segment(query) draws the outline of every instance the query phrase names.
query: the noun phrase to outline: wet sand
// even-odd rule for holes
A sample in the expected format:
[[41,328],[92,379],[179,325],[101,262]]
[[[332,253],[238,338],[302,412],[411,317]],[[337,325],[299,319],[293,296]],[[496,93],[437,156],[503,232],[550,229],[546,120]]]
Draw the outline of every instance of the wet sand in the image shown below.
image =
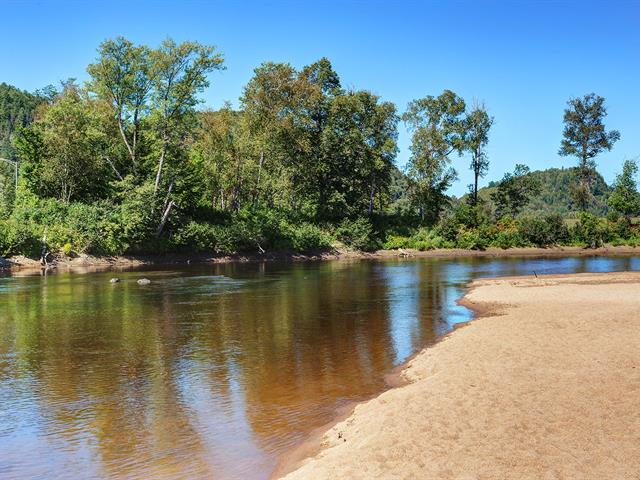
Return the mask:
[[446,336],[442,341],[416,355],[401,373],[407,383],[356,406],[351,414],[285,460],[279,472],[291,471],[286,479],[380,478],[471,479],[640,479],[640,273],[619,273],[507,278],[475,281],[461,302],[478,312],[478,319]]

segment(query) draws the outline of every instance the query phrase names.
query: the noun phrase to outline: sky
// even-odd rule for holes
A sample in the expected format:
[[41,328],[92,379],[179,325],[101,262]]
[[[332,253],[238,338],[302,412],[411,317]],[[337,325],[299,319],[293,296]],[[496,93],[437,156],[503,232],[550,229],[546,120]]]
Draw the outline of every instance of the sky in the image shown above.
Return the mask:
[[[256,66],[265,61],[288,62],[298,69],[322,57],[329,58],[346,88],[366,89],[395,104],[401,114],[409,101],[451,89],[470,103],[483,103],[495,120],[487,150],[492,165],[481,185],[498,179],[518,163],[527,164],[532,170],[575,165],[575,159],[557,156],[562,134],[562,118],[567,99],[593,92],[606,98],[607,127],[621,131],[621,139],[611,151],[596,158],[601,172],[610,183],[626,158],[640,158],[640,0],[630,1],[365,1],[231,1],[219,2],[199,0],[169,1],[74,1],[0,0],[2,42],[0,46],[0,80],[29,91],[72,77],[82,81],[87,79],[86,66],[96,58],[96,49],[102,40],[122,35],[135,42],[154,46],[167,37],[214,45],[224,54],[226,70],[211,74],[211,87],[202,95],[205,107],[218,108],[227,100],[235,104]],[[461,195],[472,180],[467,157],[452,158],[460,177],[449,193]],[[409,157],[410,134],[400,124],[398,166],[405,165]]]

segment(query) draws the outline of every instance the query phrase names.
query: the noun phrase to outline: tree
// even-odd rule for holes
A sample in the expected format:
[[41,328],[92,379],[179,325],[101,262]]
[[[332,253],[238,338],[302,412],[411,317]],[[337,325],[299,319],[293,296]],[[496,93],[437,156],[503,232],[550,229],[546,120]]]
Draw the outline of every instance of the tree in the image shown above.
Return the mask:
[[254,69],[254,75],[245,87],[241,99],[241,110],[245,113],[247,123],[256,149],[259,153],[258,165],[253,182],[253,194],[252,203],[257,206],[262,199],[271,204],[279,204],[283,206],[292,201],[291,180],[294,173],[303,170],[296,163],[304,159],[308,150],[303,133],[303,110],[301,104],[304,94],[301,82],[297,79],[298,73],[288,64],[267,62]]
[[465,119],[464,126],[464,147],[471,155],[471,161],[470,168],[474,173],[474,182],[471,188],[471,201],[472,205],[477,205],[478,201],[478,179],[484,177],[488,171],[489,161],[485,149],[489,139],[489,131],[493,123],[493,118],[489,116],[486,110],[483,106],[477,106],[469,113]]
[[464,121],[463,117],[466,108],[464,100],[449,90],[445,90],[439,97],[430,96],[410,102],[407,110],[402,117],[412,132],[411,156],[407,168],[407,174],[410,180],[413,200],[423,221],[433,222],[438,219],[440,213],[447,200],[446,191],[457,177],[455,170],[450,165],[450,155],[454,152],[461,153],[464,149]]
[[257,68],[242,97],[242,105],[255,144],[254,152],[258,152],[257,167],[251,170],[256,177],[255,190],[271,204],[277,196],[280,204],[298,210],[302,209],[319,219],[326,220],[373,213],[376,199],[381,200],[390,182],[390,171],[396,151],[397,119],[393,105],[366,91],[346,91],[341,87],[339,77],[327,59],[323,58],[298,72],[287,64],[266,63]]
[[154,185],[154,195],[159,190],[165,165],[169,156],[176,156],[178,148],[182,145],[189,128],[194,126],[195,106],[201,101],[196,96],[209,86],[208,74],[214,70],[223,69],[223,59],[221,54],[216,52],[214,47],[202,45],[196,42],[183,42],[179,44],[168,38],[162,42],[159,48],[150,52],[153,71],[153,87],[151,104],[152,112],[152,120],[155,127],[155,136],[158,153],[157,168]]
[[507,172],[496,188],[496,191],[491,195],[496,208],[496,216],[499,218],[505,215],[510,215],[514,216],[518,215],[529,202],[532,197],[540,193],[542,186],[540,181],[536,178],[530,175],[530,169],[525,165],[517,163],[513,173]]
[[191,152],[193,158],[202,174],[200,181],[204,189],[204,196],[211,209],[230,210],[238,211],[244,203],[250,202],[251,185],[247,186],[247,182],[252,176],[253,171],[256,170],[254,147],[248,125],[246,112],[232,110],[231,105],[225,105],[222,109],[215,111],[204,111],[199,116],[200,123]]
[[638,172],[638,166],[635,160],[626,160],[623,165],[622,173],[617,175],[614,185],[614,189],[609,199],[609,205],[615,210],[624,216],[629,224],[632,217],[636,215],[640,212],[640,194],[638,193],[637,184],[635,178]]
[[384,195],[390,183],[390,177],[396,152],[397,120],[394,106],[388,102],[380,102],[380,98],[366,91],[353,91],[336,96],[331,102],[328,116],[320,140],[323,154],[322,159],[324,163],[322,172],[323,188],[318,197],[321,202],[319,206],[323,218],[340,218],[346,216],[359,216],[365,213],[373,214],[376,196]]
[[27,184],[37,188],[36,193],[57,198],[67,203],[73,200],[90,201],[100,197],[106,189],[109,176],[105,170],[105,164],[101,161],[102,135],[95,114],[95,109],[91,101],[83,96],[81,90],[72,80],[64,84],[62,91],[44,111],[41,118],[29,127],[21,131],[16,143],[20,157],[24,160],[23,170],[27,178]]
[[156,73],[151,61],[151,50],[145,45],[136,46],[130,41],[122,37],[104,41],[99,48],[99,56],[96,62],[88,66],[87,70],[92,78],[88,83],[89,90],[108,103],[112,109],[112,114],[117,124],[119,134],[129,156],[133,173],[137,173],[139,160],[141,121],[147,110],[149,97],[153,84],[154,77]]
[[613,130],[608,132],[605,130],[604,119],[608,113],[604,105],[605,99],[591,92],[581,98],[573,98],[568,101],[568,107],[564,113],[564,125],[563,138],[558,154],[562,156],[574,156],[578,158],[579,176],[578,181],[573,190],[573,196],[580,209],[584,211],[587,207],[592,194],[591,190],[596,166],[595,157],[603,151],[610,151],[615,143],[620,137],[620,132]]

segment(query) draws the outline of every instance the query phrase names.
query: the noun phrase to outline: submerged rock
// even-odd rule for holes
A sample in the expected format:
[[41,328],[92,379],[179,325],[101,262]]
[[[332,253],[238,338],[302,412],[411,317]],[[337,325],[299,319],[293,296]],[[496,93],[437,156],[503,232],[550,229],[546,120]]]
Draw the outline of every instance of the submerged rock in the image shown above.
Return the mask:
[[120,281],[120,279],[118,278],[111,278],[110,281],[110,283],[115,284],[115,283],[119,283]]
[[146,278],[144,278],[137,280],[137,282],[140,285],[147,285],[151,283],[151,281],[150,280]]

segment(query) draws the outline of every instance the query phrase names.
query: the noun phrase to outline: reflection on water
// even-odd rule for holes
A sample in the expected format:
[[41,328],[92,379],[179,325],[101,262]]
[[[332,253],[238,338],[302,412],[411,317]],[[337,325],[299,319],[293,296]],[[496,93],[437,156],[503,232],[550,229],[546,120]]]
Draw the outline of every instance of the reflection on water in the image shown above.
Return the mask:
[[302,439],[310,430],[329,421],[337,407],[383,390],[383,374],[469,316],[469,311],[455,304],[468,280],[483,276],[599,271],[636,270],[640,265],[638,257],[557,259],[439,259],[306,263],[295,264],[215,265],[143,272],[152,285],[138,286],[139,272],[119,273],[122,283],[113,285],[108,282],[113,273],[73,274],[0,278],[0,478],[266,478],[274,466],[278,455]]

